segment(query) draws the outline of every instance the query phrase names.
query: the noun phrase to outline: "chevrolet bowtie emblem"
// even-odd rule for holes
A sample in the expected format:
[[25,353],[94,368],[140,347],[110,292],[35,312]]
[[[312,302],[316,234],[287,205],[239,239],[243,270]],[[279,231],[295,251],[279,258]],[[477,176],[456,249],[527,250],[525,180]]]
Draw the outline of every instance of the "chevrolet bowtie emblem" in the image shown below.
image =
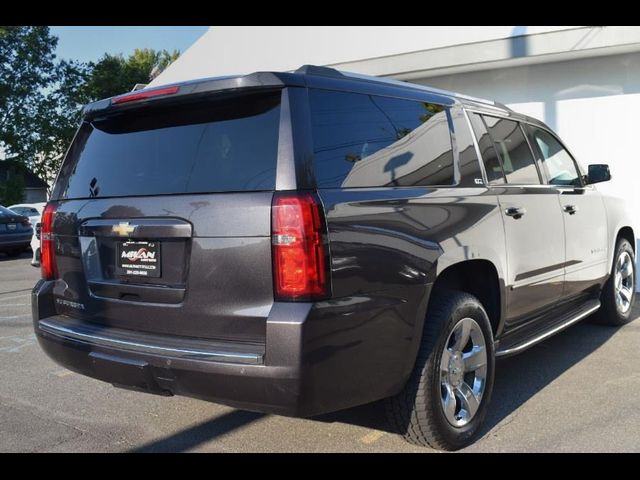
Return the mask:
[[121,236],[127,236],[134,232],[134,231],[136,227],[131,225],[127,222],[122,222],[120,223],[112,226],[112,232],[117,234]]

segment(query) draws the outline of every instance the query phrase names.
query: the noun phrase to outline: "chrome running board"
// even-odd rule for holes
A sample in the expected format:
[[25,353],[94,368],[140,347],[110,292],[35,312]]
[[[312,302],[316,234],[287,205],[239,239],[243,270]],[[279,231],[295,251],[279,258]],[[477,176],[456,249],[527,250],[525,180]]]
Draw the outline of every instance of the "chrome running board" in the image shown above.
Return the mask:
[[554,324],[552,328],[544,331],[520,344],[510,345],[504,349],[497,348],[496,357],[503,357],[513,355],[521,352],[531,347],[553,335],[563,330],[576,323],[598,310],[602,304],[597,300],[592,300],[585,305],[578,313],[571,316],[558,324]]

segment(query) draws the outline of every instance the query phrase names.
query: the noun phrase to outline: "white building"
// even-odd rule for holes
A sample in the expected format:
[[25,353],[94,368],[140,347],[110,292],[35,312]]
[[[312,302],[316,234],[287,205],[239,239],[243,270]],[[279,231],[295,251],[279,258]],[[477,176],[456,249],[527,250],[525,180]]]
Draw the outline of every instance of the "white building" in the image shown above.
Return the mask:
[[421,26],[400,27],[390,26],[227,26],[211,28],[185,53],[149,85],[154,86],[194,78],[274,70],[281,71],[294,70],[304,64],[327,65],[343,70],[411,81],[499,101],[518,111],[540,119],[556,130],[582,164],[610,163],[613,180],[599,186],[600,190],[618,194],[627,199],[635,216],[635,232],[640,232],[640,163],[637,145],[640,127],[640,27],[610,26],[585,27],[557,26],[497,26],[475,27]]

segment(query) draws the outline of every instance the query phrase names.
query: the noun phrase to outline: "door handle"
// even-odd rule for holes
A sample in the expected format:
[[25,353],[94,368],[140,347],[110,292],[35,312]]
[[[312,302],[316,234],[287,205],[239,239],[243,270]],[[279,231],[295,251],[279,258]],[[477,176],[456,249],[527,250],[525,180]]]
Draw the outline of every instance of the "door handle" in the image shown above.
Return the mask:
[[505,210],[505,214],[508,216],[515,217],[513,218],[518,219],[520,218],[526,213],[526,209],[521,207],[510,207],[506,209]]
[[563,208],[563,210],[571,215],[575,214],[578,210],[578,209],[576,206],[572,205],[565,205]]

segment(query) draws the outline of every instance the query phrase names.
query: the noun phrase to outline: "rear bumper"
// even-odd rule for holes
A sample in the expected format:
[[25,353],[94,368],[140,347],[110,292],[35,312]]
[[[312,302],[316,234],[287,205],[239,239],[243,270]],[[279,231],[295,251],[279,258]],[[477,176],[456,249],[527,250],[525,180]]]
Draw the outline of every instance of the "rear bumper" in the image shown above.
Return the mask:
[[164,337],[164,341],[155,335],[130,332],[125,337],[124,332],[56,315],[51,282],[40,281],[32,293],[34,328],[41,347],[53,360],[71,370],[118,386],[158,394],[192,396],[248,410],[294,416],[310,416],[366,403],[397,393],[406,381],[414,361],[417,348],[416,335],[421,333],[421,325],[407,321],[406,315],[414,317],[421,307],[410,300],[424,293],[404,290],[402,300],[387,292],[382,296],[317,303],[274,303],[268,319],[265,345],[244,346]]
[[279,367],[192,358],[104,346],[54,333],[44,325],[51,325],[51,320],[39,322],[37,332],[40,345],[53,360],[72,371],[111,383],[116,386],[162,395],[183,395],[206,399],[248,410],[294,415],[301,414],[299,400],[299,376],[296,368]]
[[29,232],[27,233],[5,234],[0,235],[0,251],[13,248],[17,248],[21,247],[24,248],[29,247],[33,233]]

